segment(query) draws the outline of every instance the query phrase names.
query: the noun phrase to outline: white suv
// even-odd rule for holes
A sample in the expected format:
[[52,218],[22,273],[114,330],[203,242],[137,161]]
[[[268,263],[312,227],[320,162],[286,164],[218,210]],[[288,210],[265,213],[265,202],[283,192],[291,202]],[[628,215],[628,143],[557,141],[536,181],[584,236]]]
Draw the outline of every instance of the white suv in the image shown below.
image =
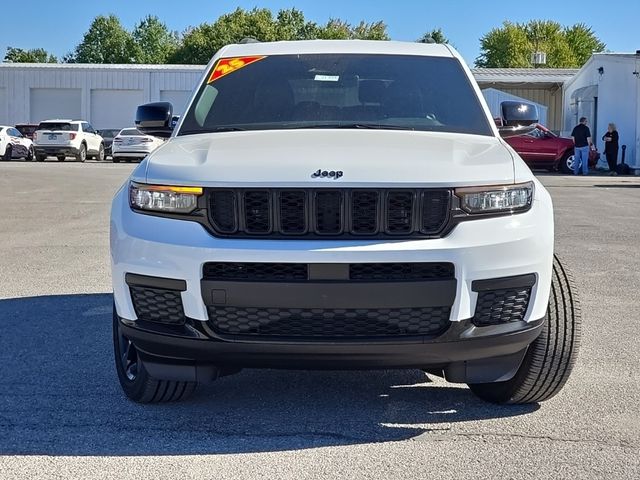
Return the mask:
[[40,123],[34,135],[34,146],[37,161],[44,161],[47,156],[56,156],[59,161],[64,161],[67,156],[73,156],[78,161],[83,162],[88,158],[95,158],[100,161],[104,160],[104,143],[103,139],[88,122],[68,120],[47,120]]
[[[317,369],[418,368],[453,382],[465,382],[482,398],[495,403],[534,403],[555,395],[565,383],[576,358],[581,317],[570,277],[555,256],[552,198],[519,157],[500,136],[476,83],[459,55],[448,46],[413,43],[353,41],[304,41],[230,45],[217,52],[175,129],[171,130],[172,107],[164,102],[138,107],[136,126],[145,133],[172,137],[140,164],[114,198],[111,216],[111,250],[114,297],[113,336],[116,367],[124,394],[136,402],[176,401],[192,393],[197,385],[244,368],[308,368]],[[518,125],[536,122],[535,108],[524,103],[508,114]],[[513,135],[527,130],[517,126],[504,129]]]

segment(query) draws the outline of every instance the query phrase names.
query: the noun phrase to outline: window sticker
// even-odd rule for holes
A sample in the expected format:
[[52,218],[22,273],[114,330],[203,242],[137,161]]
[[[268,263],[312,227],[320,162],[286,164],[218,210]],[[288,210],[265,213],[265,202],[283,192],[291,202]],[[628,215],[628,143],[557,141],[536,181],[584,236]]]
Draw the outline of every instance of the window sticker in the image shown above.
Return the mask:
[[340,77],[336,75],[322,75],[316,74],[314,78],[315,81],[335,82],[339,82]]
[[265,58],[265,56],[248,56],[244,57],[238,57],[222,58],[218,60],[209,78],[208,83],[211,83],[218,79],[250,64],[256,62]]

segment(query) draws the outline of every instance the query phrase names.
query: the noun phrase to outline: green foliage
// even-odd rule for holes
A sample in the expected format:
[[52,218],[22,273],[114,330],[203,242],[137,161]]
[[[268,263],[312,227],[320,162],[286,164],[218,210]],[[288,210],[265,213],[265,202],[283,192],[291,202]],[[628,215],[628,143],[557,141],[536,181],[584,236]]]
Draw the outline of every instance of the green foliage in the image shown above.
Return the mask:
[[67,61],[78,63],[88,63],[123,64],[134,63],[136,60],[136,50],[134,41],[132,36],[121,24],[118,18],[114,15],[105,16],[101,15],[94,19],[84,36],[82,41],[71,55],[65,58]]
[[330,19],[323,27],[306,20],[302,12],[294,8],[282,10],[274,17],[270,10],[255,8],[249,11],[239,8],[233,12],[222,16],[212,23],[204,23],[184,33],[182,44],[170,59],[170,63],[195,64],[206,64],[217,50],[225,45],[238,42],[244,38],[249,37],[262,41],[324,39],[356,39],[389,40],[384,22],[362,23],[354,26],[340,19]]
[[177,33],[169,31],[166,25],[160,21],[158,17],[149,15],[139,22],[134,28],[132,32],[132,36],[136,50],[134,54],[135,59],[135,63],[154,64],[164,64],[176,51],[180,43]]
[[593,52],[604,51],[605,45],[595,35],[593,31],[584,24],[577,24],[570,27],[564,27],[557,22],[544,20],[534,20],[524,24],[505,21],[501,27],[493,29],[481,38],[481,54],[476,60],[476,67],[497,68],[521,68],[532,67],[531,60],[531,54],[535,52],[546,52],[547,63],[540,67],[555,68],[578,68],[586,62]]
[[[207,64],[218,49],[228,44],[236,43],[248,37],[261,41],[328,39],[350,39],[389,40],[386,25],[381,21],[369,23],[362,21],[354,25],[339,19],[331,18],[323,26],[306,20],[302,11],[295,8],[279,10],[275,16],[270,9],[256,7],[250,10],[240,8],[221,16],[213,22],[189,28],[181,35],[170,31],[158,17],[149,15],[140,21],[131,32],[127,31],[115,15],[100,15],[95,18],[78,46],[63,58],[64,62],[81,63],[143,63],[156,64],[169,63],[192,64]],[[4,61],[58,61],[41,49],[26,51],[19,49],[9,48]]]
[[25,50],[20,48],[8,47],[3,61],[10,63],[57,63],[58,61],[57,57],[40,48]]
[[431,40],[435,43],[440,44],[451,44],[450,40],[445,36],[441,28],[436,28],[426,33],[421,37],[416,42],[427,43],[433,43],[429,40]]

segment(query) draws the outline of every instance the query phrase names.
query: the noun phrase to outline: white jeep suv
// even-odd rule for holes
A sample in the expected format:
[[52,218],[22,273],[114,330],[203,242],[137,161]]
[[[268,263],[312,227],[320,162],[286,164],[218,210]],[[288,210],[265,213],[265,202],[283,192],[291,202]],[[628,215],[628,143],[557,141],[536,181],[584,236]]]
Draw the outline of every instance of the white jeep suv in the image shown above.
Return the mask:
[[60,161],[64,161],[67,156],[73,156],[78,161],[83,162],[88,158],[95,158],[100,161],[104,160],[104,143],[103,139],[88,122],[68,120],[48,120],[40,123],[34,135],[34,146],[37,161],[44,161],[47,156],[55,156]]
[[[145,133],[172,137],[140,164],[114,198],[111,216],[111,250],[114,297],[113,335],[116,369],[125,395],[137,402],[173,401],[189,396],[198,384],[246,368],[347,369],[417,368],[467,385],[481,398],[498,403],[540,402],[556,394],[566,382],[577,355],[580,315],[571,279],[554,254],[553,210],[549,194],[500,136],[476,83],[459,55],[446,45],[361,41],[306,41],[228,45],[215,54],[178,124],[171,130],[172,108],[167,102],[139,106],[135,125]],[[509,114],[518,125],[536,122],[535,109],[525,103]],[[524,131],[521,127],[507,127],[512,134]]]

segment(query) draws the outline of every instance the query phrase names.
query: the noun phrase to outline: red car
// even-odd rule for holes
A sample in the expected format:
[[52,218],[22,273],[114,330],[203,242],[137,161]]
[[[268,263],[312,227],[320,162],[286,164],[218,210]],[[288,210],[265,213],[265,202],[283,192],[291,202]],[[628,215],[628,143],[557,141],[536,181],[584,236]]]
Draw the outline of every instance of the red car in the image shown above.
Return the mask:
[[[537,124],[535,129],[526,135],[511,137],[505,139],[531,168],[542,168],[552,171],[559,170],[564,173],[572,173],[574,158],[574,144],[572,138],[565,138],[557,136],[541,124]],[[596,150],[591,150],[589,157],[589,164],[590,168],[594,168],[600,156]]]

